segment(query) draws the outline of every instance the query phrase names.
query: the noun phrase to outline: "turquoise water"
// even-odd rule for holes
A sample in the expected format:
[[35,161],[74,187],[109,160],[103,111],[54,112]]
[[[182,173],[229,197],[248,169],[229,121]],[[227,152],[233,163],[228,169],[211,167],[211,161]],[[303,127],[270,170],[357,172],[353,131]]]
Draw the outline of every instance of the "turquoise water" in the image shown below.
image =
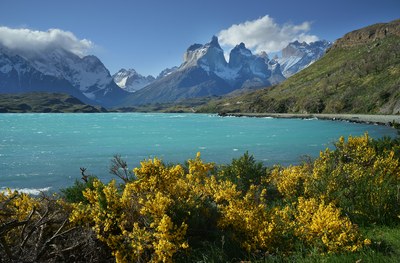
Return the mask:
[[160,157],[166,162],[182,162],[195,156],[199,150],[204,160],[219,163],[226,163],[248,151],[265,164],[270,165],[279,163],[284,165],[298,163],[302,155],[318,156],[319,152],[327,147],[332,147],[332,143],[341,135],[360,135],[367,131],[374,138],[386,135],[395,136],[395,131],[389,127],[353,123],[315,120],[256,118],[224,118],[213,115],[197,114],[150,114],[128,113],[108,113],[106,114],[0,114],[0,189],[6,187],[29,190],[53,190],[72,185],[75,179],[80,177],[80,167],[86,167],[88,172],[107,180],[112,177],[108,174],[109,163],[113,155],[120,154],[128,163],[131,168],[138,166],[141,160],[151,157]]

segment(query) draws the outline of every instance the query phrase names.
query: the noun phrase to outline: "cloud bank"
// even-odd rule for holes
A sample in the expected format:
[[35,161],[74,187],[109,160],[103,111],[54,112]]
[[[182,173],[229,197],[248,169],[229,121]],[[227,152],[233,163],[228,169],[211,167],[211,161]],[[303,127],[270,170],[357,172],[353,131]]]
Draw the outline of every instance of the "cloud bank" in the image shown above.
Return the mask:
[[85,55],[87,51],[93,47],[93,43],[89,40],[85,39],[80,40],[71,32],[58,29],[50,29],[47,31],[38,31],[27,29],[14,29],[2,26],[0,26],[0,44],[10,49],[22,52],[39,52],[50,49],[58,48],[62,48],[79,56]]
[[298,25],[288,24],[280,25],[275,22],[274,19],[267,15],[255,20],[245,22],[240,24],[235,24],[227,29],[221,30],[218,34],[219,41],[224,46],[234,46],[242,42],[246,44],[246,47],[252,49],[257,53],[264,51],[268,53],[280,51],[282,49],[287,46],[287,44],[296,40],[300,42],[304,41],[308,43],[313,42],[318,40],[318,37],[307,33],[311,30],[311,22],[304,22]]

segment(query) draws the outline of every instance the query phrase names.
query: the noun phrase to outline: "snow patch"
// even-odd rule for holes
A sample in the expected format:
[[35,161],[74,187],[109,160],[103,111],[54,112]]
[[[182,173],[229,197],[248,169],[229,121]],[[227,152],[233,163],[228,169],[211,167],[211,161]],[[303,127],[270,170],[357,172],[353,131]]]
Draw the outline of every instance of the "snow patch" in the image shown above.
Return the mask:
[[14,68],[8,64],[5,65],[0,68],[0,72],[5,73],[11,72],[10,71]]
[[152,76],[145,77],[139,74],[133,69],[125,70],[126,69],[121,69],[120,71],[113,75],[113,79],[116,84],[123,89],[129,92],[135,92],[143,88],[151,83],[156,79]]
[[88,98],[92,100],[95,100],[96,98],[95,94],[88,92],[90,93],[87,93],[83,92],[84,95]]
[[127,77],[124,77],[126,78],[122,78],[119,82],[116,82],[117,85],[122,88],[125,88],[126,86]]

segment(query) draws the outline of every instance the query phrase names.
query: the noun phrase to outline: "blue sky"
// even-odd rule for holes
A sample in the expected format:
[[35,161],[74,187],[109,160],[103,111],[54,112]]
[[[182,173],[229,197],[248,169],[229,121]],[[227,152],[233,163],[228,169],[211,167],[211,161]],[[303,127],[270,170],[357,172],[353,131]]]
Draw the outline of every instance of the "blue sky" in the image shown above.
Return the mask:
[[[213,35],[223,36],[223,47],[228,51],[236,40],[243,40],[254,52],[266,48],[275,49],[289,39],[299,36],[306,40],[323,39],[333,41],[348,32],[378,22],[387,22],[400,18],[400,0],[366,0],[362,1],[342,0],[329,1],[319,0],[287,1],[251,0],[242,1],[214,0],[191,1],[177,0],[130,0],[97,1],[81,0],[58,1],[54,0],[0,0],[0,26],[13,29],[26,29],[38,31],[46,31],[53,29],[71,32],[78,42],[85,39],[90,45],[84,47],[87,53],[97,55],[112,74],[121,68],[133,68],[143,75],[151,74],[156,75],[166,67],[178,66],[182,63],[183,53],[192,43],[207,43]],[[274,31],[284,36],[276,40]],[[254,31],[256,35],[246,35]],[[249,45],[246,41],[253,42]]]

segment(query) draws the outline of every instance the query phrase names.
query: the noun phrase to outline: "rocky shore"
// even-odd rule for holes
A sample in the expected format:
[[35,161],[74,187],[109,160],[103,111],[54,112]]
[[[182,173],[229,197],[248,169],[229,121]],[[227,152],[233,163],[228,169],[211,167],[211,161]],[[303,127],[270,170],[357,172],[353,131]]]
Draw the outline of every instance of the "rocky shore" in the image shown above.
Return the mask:
[[393,126],[393,123],[400,124],[400,115],[375,115],[353,114],[307,114],[285,113],[221,113],[218,115],[223,116],[248,117],[262,117],[285,118],[299,118],[303,119],[314,118],[325,120],[331,120],[348,121],[358,123],[363,123]]

